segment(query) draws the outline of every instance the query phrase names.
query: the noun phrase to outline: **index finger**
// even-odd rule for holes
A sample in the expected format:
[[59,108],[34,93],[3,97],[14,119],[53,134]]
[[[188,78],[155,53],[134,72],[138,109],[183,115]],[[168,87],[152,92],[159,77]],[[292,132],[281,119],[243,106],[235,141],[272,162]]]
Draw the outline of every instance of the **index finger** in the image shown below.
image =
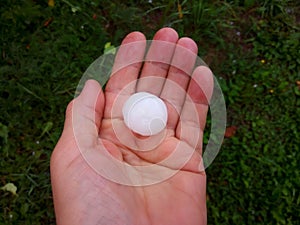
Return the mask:
[[135,86],[143,61],[146,48],[146,38],[142,33],[138,32],[132,32],[125,37],[117,53],[112,70],[112,73],[108,82],[105,89],[106,105],[104,113],[104,118],[119,117],[121,116],[121,110],[114,110],[114,115],[112,115],[112,107],[116,99],[120,97],[119,101],[123,102],[132,94],[135,92]]

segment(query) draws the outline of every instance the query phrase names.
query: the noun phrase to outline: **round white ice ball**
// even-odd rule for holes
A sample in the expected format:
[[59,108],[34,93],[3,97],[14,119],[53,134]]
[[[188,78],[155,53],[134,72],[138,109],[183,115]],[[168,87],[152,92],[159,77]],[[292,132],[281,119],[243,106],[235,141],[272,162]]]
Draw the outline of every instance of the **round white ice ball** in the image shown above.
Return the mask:
[[125,124],[132,130],[137,133],[141,135],[146,136],[154,135],[160,132],[165,128],[167,121],[167,109],[165,103],[161,99],[154,95],[146,92],[138,92],[129,97],[129,98],[125,103],[122,110]]

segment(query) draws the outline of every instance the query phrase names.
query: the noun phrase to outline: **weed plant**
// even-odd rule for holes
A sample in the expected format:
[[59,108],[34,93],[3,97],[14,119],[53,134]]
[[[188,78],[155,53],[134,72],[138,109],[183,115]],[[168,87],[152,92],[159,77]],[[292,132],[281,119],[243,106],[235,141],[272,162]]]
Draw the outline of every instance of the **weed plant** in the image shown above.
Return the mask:
[[[170,26],[176,29],[180,35],[192,37],[199,45],[199,54],[211,68],[219,81],[226,99],[228,118],[228,127],[222,149],[213,164],[207,169],[208,185],[207,190],[208,224],[299,224],[300,217],[299,130],[300,118],[300,45],[299,16],[300,8],[298,1],[280,0],[209,1],[199,0],[170,1],[162,0],[155,1],[85,0],[81,1],[65,0],[48,1],[34,0],[2,0],[0,11],[0,37],[1,41],[0,80],[0,185],[0,224],[55,224],[50,183],[49,164],[50,155],[62,131],[66,105],[73,97],[76,86],[84,71],[98,56],[102,55],[104,46],[108,41],[117,47],[125,35],[134,30],[143,31],[149,40],[156,30],[164,26]],[[15,194],[11,187],[7,189],[7,184],[13,184],[17,189]]]

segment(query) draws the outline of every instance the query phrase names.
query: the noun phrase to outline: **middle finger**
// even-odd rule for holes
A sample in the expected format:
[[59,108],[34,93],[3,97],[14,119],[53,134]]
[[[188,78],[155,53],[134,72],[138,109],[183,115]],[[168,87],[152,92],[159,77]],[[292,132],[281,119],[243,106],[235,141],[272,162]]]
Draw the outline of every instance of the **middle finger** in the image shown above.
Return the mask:
[[176,47],[169,71],[160,97],[165,100],[168,110],[168,128],[174,130],[177,125],[182,106],[185,100],[186,92],[188,86],[190,81],[191,74],[192,74],[197,56],[198,48],[196,43],[192,39],[188,38],[182,38],[177,42]]
[[165,78],[167,76],[170,62],[171,62],[176,43],[178,39],[178,34],[174,29],[170,28],[161,28],[155,35],[146,56],[145,62],[138,82],[136,91],[139,92],[143,91],[151,93],[157,96],[159,96],[163,87]]

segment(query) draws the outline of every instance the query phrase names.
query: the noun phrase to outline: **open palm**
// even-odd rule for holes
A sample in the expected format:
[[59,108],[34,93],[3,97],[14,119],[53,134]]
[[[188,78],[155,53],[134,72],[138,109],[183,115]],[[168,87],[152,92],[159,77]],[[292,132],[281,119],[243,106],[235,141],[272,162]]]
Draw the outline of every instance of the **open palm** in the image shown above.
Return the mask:
[[[138,32],[132,32],[124,39],[116,57],[112,75],[103,94],[98,82],[91,80],[87,81],[81,94],[68,105],[66,116],[64,131],[51,157],[51,176],[57,224],[101,224],[144,225],[206,224],[206,177],[201,158],[202,150],[202,140],[208,106],[208,100],[212,93],[213,81],[211,71],[205,66],[194,68],[198,46],[190,38],[179,38],[174,29],[164,28],[157,32],[153,40],[157,40],[159,44],[153,42],[146,54],[146,41],[144,35]],[[144,91],[157,95],[166,102],[168,110],[168,121],[166,129],[159,140],[146,138],[132,133],[124,124],[122,117],[121,106],[132,93]],[[146,178],[142,172],[138,178],[132,176],[128,170],[121,171],[109,169],[105,161],[97,161],[98,155],[107,154],[128,167],[156,166],[156,171],[171,171],[172,176],[159,180],[160,174],[151,174],[150,178]],[[102,169],[114,177],[113,181],[106,176],[98,175]],[[188,159],[182,160],[164,160],[173,154],[178,158]],[[150,146],[153,141],[156,145],[148,151],[143,151]],[[146,62],[140,63],[145,56]],[[87,159],[94,162],[88,164]]]

